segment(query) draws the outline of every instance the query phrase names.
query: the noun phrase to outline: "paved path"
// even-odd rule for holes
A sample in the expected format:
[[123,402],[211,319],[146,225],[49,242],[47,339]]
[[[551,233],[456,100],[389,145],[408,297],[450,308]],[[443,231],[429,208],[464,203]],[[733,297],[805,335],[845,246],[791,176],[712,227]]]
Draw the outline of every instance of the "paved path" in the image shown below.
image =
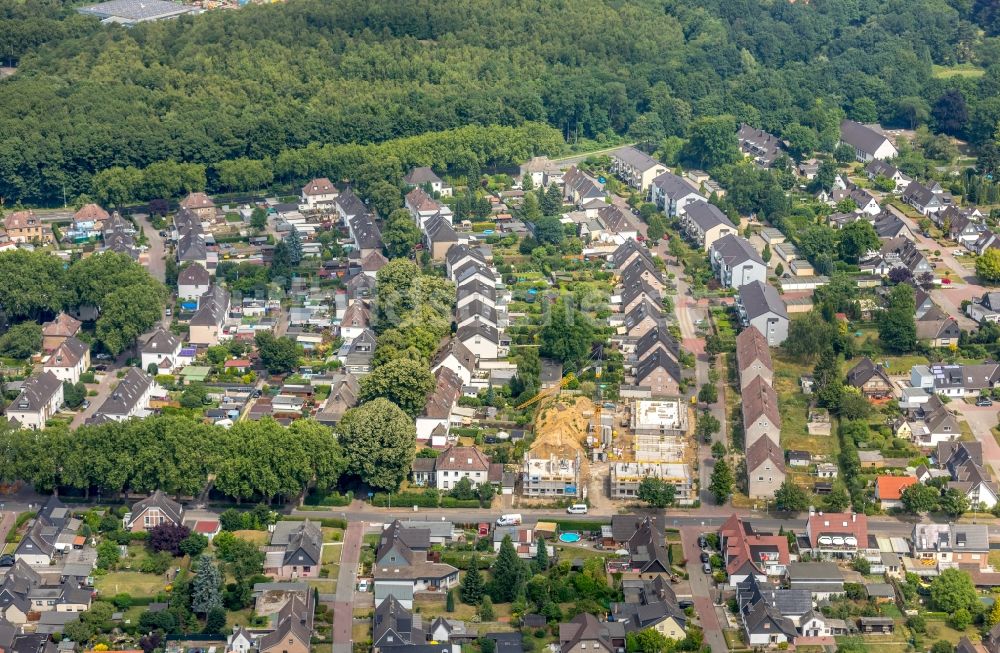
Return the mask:
[[8,534],[15,524],[16,522],[16,512],[10,511],[0,512],[0,541],[5,541]]
[[332,633],[333,645],[332,649],[333,653],[352,653],[353,600],[361,546],[365,529],[364,521],[356,520],[350,523],[345,533],[341,556],[341,563],[337,584],[336,599],[333,603],[334,619]]
[[713,653],[720,653],[728,650],[715,608],[715,600],[718,596],[718,592],[710,575],[704,573],[701,569],[700,555],[701,551],[697,544],[698,535],[703,531],[699,526],[688,526],[680,529],[684,554],[687,563],[686,567],[689,573],[691,591],[694,608],[704,632],[705,643],[709,645]]

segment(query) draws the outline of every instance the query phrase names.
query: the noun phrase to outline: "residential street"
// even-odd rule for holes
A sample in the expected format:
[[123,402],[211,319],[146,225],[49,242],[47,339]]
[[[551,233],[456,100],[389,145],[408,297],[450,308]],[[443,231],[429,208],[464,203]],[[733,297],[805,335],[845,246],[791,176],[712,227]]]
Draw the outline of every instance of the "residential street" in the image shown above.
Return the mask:
[[995,474],[1000,473],[1000,448],[990,429],[997,426],[999,414],[996,402],[992,407],[980,407],[960,399],[954,399],[947,406],[967,420],[972,431],[978,441],[982,443],[984,464],[993,468]]
[[713,586],[711,576],[702,571],[699,557],[701,549],[697,545],[698,535],[704,532],[700,527],[694,526],[680,528],[684,555],[686,560],[695,612],[704,631],[705,643],[709,645],[714,653],[728,650],[716,610],[715,601],[719,593]]
[[353,517],[345,532],[336,592],[336,600],[333,604],[334,621],[332,632],[333,643],[332,653],[351,653],[352,648],[353,601],[361,546],[365,530],[365,522]]

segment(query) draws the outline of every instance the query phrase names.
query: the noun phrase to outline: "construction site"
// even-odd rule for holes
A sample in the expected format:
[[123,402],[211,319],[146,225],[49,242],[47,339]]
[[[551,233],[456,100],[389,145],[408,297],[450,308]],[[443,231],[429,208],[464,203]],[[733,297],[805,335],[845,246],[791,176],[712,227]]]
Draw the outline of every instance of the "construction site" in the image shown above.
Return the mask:
[[524,459],[521,472],[522,496],[525,500],[560,498],[588,499],[593,505],[607,499],[635,499],[641,479],[648,477],[660,478],[676,486],[676,501],[681,505],[690,505],[697,497],[693,473],[696,451],[693,439],[693,422],[690,407],[679,398],[658,400],[646,399],[637,400],[620,410],[617,404],[597,404],[584,397],[553,393],[537,413],[534,426],[534,440]]

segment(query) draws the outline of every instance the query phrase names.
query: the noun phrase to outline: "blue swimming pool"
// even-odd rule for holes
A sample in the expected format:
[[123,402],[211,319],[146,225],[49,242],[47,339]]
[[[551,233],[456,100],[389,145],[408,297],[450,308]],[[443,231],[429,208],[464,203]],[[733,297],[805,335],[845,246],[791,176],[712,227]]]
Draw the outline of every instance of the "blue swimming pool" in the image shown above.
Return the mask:
[[577,542],[581,539],[581,535],[578,533],[563,533],[559,535],[559,540],[565,543],[573,543]]

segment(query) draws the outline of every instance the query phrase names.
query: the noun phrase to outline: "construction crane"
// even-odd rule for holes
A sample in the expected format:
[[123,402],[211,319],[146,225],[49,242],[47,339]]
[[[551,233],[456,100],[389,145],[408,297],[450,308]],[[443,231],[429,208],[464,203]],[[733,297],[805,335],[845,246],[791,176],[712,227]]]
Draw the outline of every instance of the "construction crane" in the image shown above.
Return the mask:
[[560,380],[560,382],[548,388],[544,389],[529,399],[517,406],[515,410],[520,410],[532,405],[542,400],[555,395],[563,388],[576,379],[574,374],[570,372]]

